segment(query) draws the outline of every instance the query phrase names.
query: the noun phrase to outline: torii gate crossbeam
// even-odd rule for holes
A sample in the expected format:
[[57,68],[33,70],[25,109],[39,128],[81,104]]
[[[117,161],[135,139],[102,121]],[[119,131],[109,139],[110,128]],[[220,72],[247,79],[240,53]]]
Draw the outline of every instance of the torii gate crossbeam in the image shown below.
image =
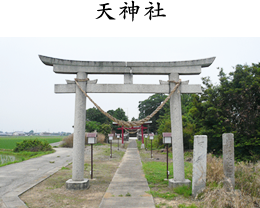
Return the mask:
[[[88,74],[120,74],[124,75],[124,84],[96,84],[95,80],[91,81],[79,82],[79,85],[88,93],[164,93],[169,94],[176,84],[163,81],[156,85],[133,84],[133,75],[168,75],[170,80],[179,81],[179,75],[195,75],[201,73],[201,68],[210,66],[216,57],[187,61],[165,62],[125,62],[83,61],[66,60],[48,57],[39,55],[41,61],[48,66],[53,66],[54,73],[69,74],[76,74],[78,79],[86,79]],[[67,84],[55,85],[55,93],[76,93],[75,100],[75,115],[74,128],[73,151],[73,161],[72,178],[66,182],[67,189],[82,189],[87,188],[89,184],[88,179],[84,179],[84,154],[86,107],[86,97],[76,85],[74,81],[67,81]],[[184,172],[183,137],[181,106],[181,93],[201,93],[201,85],[190,85],[186,82],[182,82],[180,89],[174,92],[170,99],[171,127],[172,131],[173,173],[174,178],[169,180],[169,186],[174,187],[181,185],[190,185],[190,181],[185,179]]]

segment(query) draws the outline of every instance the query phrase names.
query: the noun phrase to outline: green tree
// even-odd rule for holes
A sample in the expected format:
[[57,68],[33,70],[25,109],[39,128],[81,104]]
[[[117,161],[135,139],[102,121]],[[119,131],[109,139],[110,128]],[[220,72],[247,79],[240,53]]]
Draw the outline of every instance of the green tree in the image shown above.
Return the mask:
[[108,138],[108,134],[111,133],[112,129],[111,125],[109,124],[107,124],[103,123],[105,124],[101,124],[99,130],[99,132],[105,135],[106,140],[106,142]]
[[110,110],[106,112],[108,113],[114,117],[120,120],[128,121],[128,117],[126,116],[125,112],[122,108],[118,108],[115,110]]
[[208,136],[208,149],[210,152],[221,153],[222,147],[222,133],[234,133],[235,141],[235,156],[237,159],[250,160],[257,159],[260,155],[260,120],[259,116],[260,104],[260,64],[253,64],[252,66],[244,65],[237,65],[234,72],[229,73],[228,77],[224,72],[222,68],[219,73],[220,84],[215,86],[211,83],[209,78],[203,78],[203,83],[205,87],[201,96],[193,96],[193,106],[189,111],[194,120],[196,134],[204,134]]
[[89,121],[95,121],[100,123],[104,123],[109,122],[109,119],[96,108],[94,107],[92,108],[90,108],[86,110],[86,120]]
[[101,124],[99,129],[100,130],[98,131],[106,136],[108,136],[109,132],[110,134],[112,129],[111,126],[108,124]]
[[136,120],[133,116],[131,120],[132,121],[137,121],[137,118]]
[[97,130],[98,133],[100,131],[100,127],[102,125],[98,122],[94,121],[88,121],[86,122],[85,131],[88,132],[92,132],[96,130]]
[[[184,148],[187,149],[191,149],[193,144],[194,130],[194,126],[193,122],[192,115],[190,115],[189,111],[192,107],[192,96],[189,94],[182,94],[181,97],[182,110],[183,130]],[[161,117],[156,121],[159,127],[158,128],[158,137],[160,141],[159,144],[160,146],[162,143],[162,133],[165,132],[171,132],[171,126],[170,109],[168,105],[165,109],[165,112],[163,116],[159,116]]]
[[[108,113],[114,117],[120,120],[128,121],[128,117],[126,116],[125,112],[122,108],[118,108],[115,110],[110,110],[106,112]],[[111,124],[112,130],[116,131],[116,133],[121,133],[121,130],[116,129],[120,126],[116,125],[113,125],[111,121]]]
[[[118,126],[113,126],[112,121],[103,114],[97,109],[94,107],[86,110],[86,131],[90,132],[96,130],[99,132],[104,131],[105,136],[106,135],[108,130],[106,131],[103,129],[109,129],[109,127],[114,130],[117,130]],[[107,113],[120,120],[128,121],[128,119],[123,109],[122,108],[118,108],[115,110],[111,110],[107,111]],[[109,134],[111,131],[112,130],[109,130]],[[102,125],[105,124],[107,125]]]
[[222,151],[222,134],[229,132],[229,129],[225,122],[227,114],[225,113],[224,108],[221,104],[222,103],[219,91],[219,85],[214,86],[210,81],[209,77],[204,77],[206,78],[202,78],[203,84],[207,87],[203,87],[203,92],[201,96],[195,95],[193,97],[193,106],[190,110],[190,113],[193,117],[194,122],[195,126],[195,135],[208,135],[208,151],[218,154]]
[[228,116],[228,122],[231,127],[235,137],[235,143],[237,158],[242,159],[251,159],[256,155],[260,156],[260,120],[259,116],[260,110],[260,63],[256,64],[252,64],[252,66],[244,65],[237,65],[235,72],[231,72],[228,77],[224,74],[223,69],[220,72],[221,89],[220,90],[221,95],[224,99],[223,98],[223,103],[226,107],[226,112]]
[[[167,96],[163,94],[154,94],[147,99],[143,101],[139,101],[139,106],[138,104],[139,112],[139,119],[142,119],[149,115],[164,101]],[[152,123],[150,126],[150,131],[153,132],[157,132],[158,127],[156,121],[160,118],[158,117],[163,116],[167,108],[169,108],[169,100],[162,109],[156,114],[151,119]]]

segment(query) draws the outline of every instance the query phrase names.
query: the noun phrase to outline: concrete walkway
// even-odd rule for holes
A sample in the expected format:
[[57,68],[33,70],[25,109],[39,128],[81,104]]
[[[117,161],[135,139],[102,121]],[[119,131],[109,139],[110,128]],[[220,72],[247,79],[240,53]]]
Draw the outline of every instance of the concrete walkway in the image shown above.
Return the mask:
[[136,141],[131,139],[125,154],[120,165],[113,178],[104,196],[100,205],[100,208],[109,208],[113,207],[120,208],[126,208],[130,207],[139,208],[143,208],[147,207],[151,208],[155,208],[154,202],[152,196],[146,192],[150,190],[148,186],[147,180],[145,179],[140,158],[139,152],[137,148]]
[[9,208],[28,207],[20,200],[19,196],[26,191],[47,178],[58,171],[61,167],[68,165],[72,160],[72,148],[54,148],[57,152],[37,158],[34,158],[23,162],[0,167],[0,207]]

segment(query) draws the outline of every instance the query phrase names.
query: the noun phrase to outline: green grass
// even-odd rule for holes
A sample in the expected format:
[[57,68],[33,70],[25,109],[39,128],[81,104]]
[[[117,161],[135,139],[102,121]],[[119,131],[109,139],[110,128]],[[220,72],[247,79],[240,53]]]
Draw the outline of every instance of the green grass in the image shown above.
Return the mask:
[[[152,149],[154,150],[157,149],[158,140],[156,135],[155,134],[153,141],[152,139],[152,143],[151,144],[151,140],[149,138],[145,138],[144,136],[144,143],[145,147],[149,150],[151,150],[151,146],[152,144]],[[141,144],[141,141],[140,142]]]
[[49,143],[53,143],[61,141],[63,138],[63,136],[47,136],[49,137],[43,136],[12,136],[8,137],[0,137],[0,149],[14,149],[14,146],[15,148],[17,142],[23,142],[21,141],[30,139],[32,140],[34,139],[38,139],[42,141],[46,140]]
[[61,136],[57,137],[50,137],[30,136],[11,136],[9,137],[0,137],[0,154],[3,155],[10,155],[15,156],[15,160],[14,161],[10,161],[3,164],[0,164],[0,167],[11,164],[20,162],[33,158],[38,157],[55,152],[55,150],[51,151],[41,152],[28,152],[24,151],[22,152],[16,153],[12,151],[16,146],[17,141],[18,142],[22,142],[24,140],[31,140],[38,139],[42,141],[46,140],[47,142],[52,143],[56,142],[61,141],[63,137]]
[[[144,143],[145,147],[149,150],[151,150],[151,140],[149,139],[144,138]],[[152,150],[156,150],[157,149],[156,144],[156,139],[154,139],[152,143]],[[141,148],[142,141],[136,140],[138,149],[142,149]],[[146,142],[147,139],[147,143]],[[147,146],[145,145],[147,144]]]
[[[155,135],[153,141],[152,139],[152,144],[151,141],[149,138],[145,138],[144,136],[144,144],[146,149],[147,147],[147,150],[151,150],[151,144],[152,146],[152,150],[158,150],[158,146],[162,146],[160,145],[159,144],[159,140],[157,135]],[[138,149],[141,149],[141,144],[142,144],[141,140],[139,141],[140,140],[135,140],[137,141],[137,145]]]
[[11,164],[16,163],[18,163],[29,159],[38,157],[55,152],[55,150],[51,151],[41,152],[22,152],[16,153],[11,150],[7,150],[3,151],[0,151],[0,154],[5,155],[12,155],[16,157],[15,161],[11,162],[3,163],[5,164],[0,164],[0,167]]
[[153,185],[157,184],[162,185],[168,185],[168,181],[163,180],[166,178],[166,164],[163,162],[157,162],[151,161],[153,162],[143,162],[143,167],[145,174],[145,176],[147,180],[149,185]]
[[180,204],[179,203],[178,208],[197,208],[197,206],[193,204],[185,206],[187,205],[184,204]]
[[93,144],[93,146],[102,146],[104,144],[100,143],[97,143]]
[[163,199],[171,200],[173,199],[178,195],[172,192],[171,194],[169,191],[164,193],[162,193],[159,191],[151,191],[147,192],[149,193],[154,197],[165,198]]
[[160,202],[160,203],[156,205],[155,204],[156,208],[161,208],[161,207],[166,205],[166,203],[164,203]]
[[[185,197],[187,197],[191,196],[192,192],[192,188],[190,187],[179,187],[175,189],[169,189],[168,186],[168,181],[163,179],[167,178],[166,177],[166,166],[165,162],[158,162],[153,161],[149,162],[142,162],[143,164],[143,169],[150,188],[151,188],[150,194],[154,195],[152,196],[154,197],[158,197],[170,200],[177,196],[177,195],[181,195]],[[185,167],[184,165],[185,173],[185,178],[187,179],[192,180],[192,164],[190,163],[186,163],[185,161]],[[172,170],[170,170],[171,172],[172,174]],[[152,189],[155,188],[154,190]]]
[[180,195],[182,195],[187,198],[188,197],[192,195],[192,191],[191,187],[185,186],[180,186],[178,187],[177,187],[173,189],[174,191],[175,192]]
[[124,196],[130,197],[131,195],[128,191],[127,194]]

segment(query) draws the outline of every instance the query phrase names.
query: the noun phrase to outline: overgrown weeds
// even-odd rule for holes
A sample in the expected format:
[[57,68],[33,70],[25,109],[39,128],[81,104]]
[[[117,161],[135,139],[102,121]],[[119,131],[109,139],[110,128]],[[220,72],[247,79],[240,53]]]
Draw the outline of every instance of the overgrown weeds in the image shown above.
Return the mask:
[[[62,147],[66,147],[71,148],[73,147],[73,134],[72,134],[64,138],[63,139],[61,145]],[[97,143],[99,144],[103,144],[105,141],[105,135],[100,133],[98,133],[97,136]],[[88,144],[87,131],[85,134],[85,145]]]
[[[61,145],[61,147],[65,147],[72,148],[73,146],[73,135],[75,134],[70,134],[70,135],[64,138],[63,139]],[[87,133],[85,133],[85,144],[87,144]]]
[[223,208],[240,208],[245,207],[249,208],[258,207],[259,201],[258,203],[256,197],[252,197],[239,190],[233,190],[229,192],[227,192],[225,188],[220,183],[217,187],[212,189],[212,188],[207,187],[204,191],[205,194],[202,197],[203,201],[202,201],[201,205],[206,208],[210,207]]
[[253,197],[260,197],[260,169],[258,164],[258,166],[253,164],[253,163],[244,162],[240,162],[236,164],[235,169],[235,187],[245,193]]
[[207,180],[207,185],[211,187],[213,186],[217,186],[218,183],[222,181],[223,181],[224,177],[223,160],[222,158],[218,158],[211,154],[208,154],[207,157],[207,174],[206,182]]
[[232,208],[249,207],[260,207],[260,199],[256,197],[260,197],[260,173],[259,166],[246,162],[242,162],[236,163],[235,168],[235,190],[228,191],[223,185],[224,179],[223,162],[223,158],[218,158],[212,155],[213,154],[208,154],[207,169],[207,186],[203,192],[203,194],[199,194],[197,198],[199,198],[202,200],[201,205],[204,207],[215,207],[224,208],[228,207]]

